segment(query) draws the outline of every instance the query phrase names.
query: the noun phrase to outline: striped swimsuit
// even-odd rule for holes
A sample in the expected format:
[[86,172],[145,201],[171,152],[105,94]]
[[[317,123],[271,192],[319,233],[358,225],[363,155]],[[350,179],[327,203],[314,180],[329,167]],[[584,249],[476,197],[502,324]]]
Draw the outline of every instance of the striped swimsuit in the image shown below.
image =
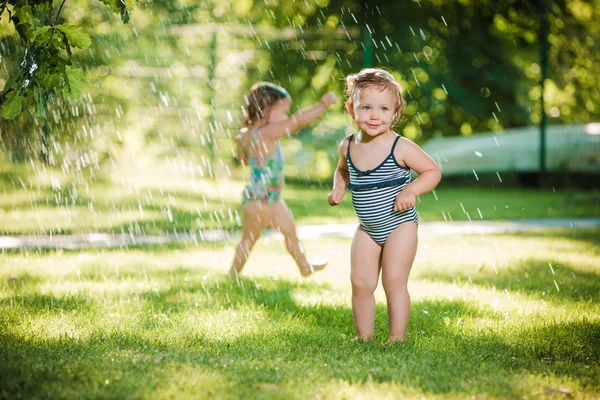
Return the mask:
[[397,136],[388,157],[379,165],[371,170],[361,171],[353,164],[350,155],[350,147],[354,135],[350,135],[346,158],[350,179],[350,183],[348,187],[352,194],[352,203],[361,227],[365,230],[374,241],[383,246],[391,232],[404,222],[414,221],[418,225],[418,218],[415,207],[400,211],[393,211],[396,196],[410,183],[411,177],[409,168],[399,164],[394,157],[394,149],[401,136]]

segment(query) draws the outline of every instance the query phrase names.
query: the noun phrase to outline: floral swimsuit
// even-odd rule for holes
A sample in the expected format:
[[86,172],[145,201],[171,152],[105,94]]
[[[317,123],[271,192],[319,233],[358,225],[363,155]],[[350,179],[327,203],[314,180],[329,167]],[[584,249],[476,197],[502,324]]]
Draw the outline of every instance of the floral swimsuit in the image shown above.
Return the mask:
[[[261,201],[270,204],[274,204],[279,200],[284,181],[284,173],[283,169],[284,163],[284,158],[280,142],[278,140],[276,148],[270,156],[266,157],[249,157],[248,161],[251,173],[250,182],[244,189],[243,194],[242,204],[246,204],[253,201]],[[250,148],[254,148],[258,134],[261,129],[257,129],[253,134]],[[244,148],[247,154],[250,154],[248,150]]]

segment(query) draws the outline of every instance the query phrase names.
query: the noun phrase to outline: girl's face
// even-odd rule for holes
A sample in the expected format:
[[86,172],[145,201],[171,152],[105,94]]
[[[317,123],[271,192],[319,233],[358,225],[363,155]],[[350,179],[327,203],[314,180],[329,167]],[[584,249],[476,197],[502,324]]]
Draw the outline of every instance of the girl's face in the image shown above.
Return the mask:
[[382,90],[376,87],[362,89],[355,97],[353,104],[346,104],[346,108],[353,118],[361,131],[370,136],[376,136],[389,131],[396,116],[395,110],[397,105],[397,100],[395,94],[389,90],[385,89]]
[[287,98],[283,98],[275,103],[270,109],[269,118],[268,117],[269,122],[280,122],[286,120],[291,105],[291,101]]

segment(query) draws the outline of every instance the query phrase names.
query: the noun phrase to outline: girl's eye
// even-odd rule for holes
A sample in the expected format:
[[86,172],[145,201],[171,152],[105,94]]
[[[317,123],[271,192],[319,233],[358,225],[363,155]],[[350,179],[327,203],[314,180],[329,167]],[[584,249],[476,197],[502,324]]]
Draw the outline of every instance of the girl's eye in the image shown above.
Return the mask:
[[381,109],[382,111],[386,111],[389,109],[386,107],[382,107]]
[[371,108],[368,106],[363,106],[362,108],[363,110],[367,110]]

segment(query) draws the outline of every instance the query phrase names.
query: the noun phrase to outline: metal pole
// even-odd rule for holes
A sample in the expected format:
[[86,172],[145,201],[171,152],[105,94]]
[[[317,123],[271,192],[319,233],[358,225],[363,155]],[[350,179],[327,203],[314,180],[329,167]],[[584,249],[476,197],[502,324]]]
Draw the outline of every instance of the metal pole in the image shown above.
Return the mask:
[[540,77],[541,97],[540,142],[539,177],[539,182],[542,187],[543,185],[547,171],[546,160],[546,134],[547,116],[545,110],[544,96],[545,90],[545,83],[548,73],[548,63],[549,43],[548,39],[549,33],[548,11],[552,0],[544,1],[543,9],[541,14],[540,29],[540,47],[541,79]]
[[363,68],[369,68],[373,67],[373,61],[374,49],[373,45],[372,34],[369,27],[367,25],[363,28],[364,34],[364,41],[363,43],[364,47],[364,51]]
[[369,25],[369,0],[361,0],[360,3],[361,10],[364,14],[364,19],[361,18],[362,22],[361,28],[363,39],[363,68],[369,68],[373,67],[374,48],[373,43],[371,27]]
[[217,33],[215,30],[212,34],[209,49],[210,64],[208,74],[208,98],[210,105],[209,127],[208,136],[208,145],[209,155],[211,162],[214,161],[215,155],[215,143],[214,145],[215,136],[212,131],[213,129],[216,133],[215,114],[215,105],[216,99],[215,94],[215,76],[217,60]]

